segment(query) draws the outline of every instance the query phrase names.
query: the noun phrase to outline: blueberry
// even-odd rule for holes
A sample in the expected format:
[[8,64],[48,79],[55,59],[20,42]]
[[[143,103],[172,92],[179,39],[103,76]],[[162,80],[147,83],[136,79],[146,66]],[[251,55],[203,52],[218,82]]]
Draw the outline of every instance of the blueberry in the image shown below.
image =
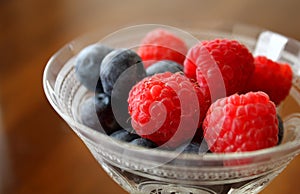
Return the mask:
[[129,142],[140,137],[140,136],[134,133],[127,131],[129,130],[123,129],[121,129],[111,134],[110,136],[114,138],[122,141]]
[[94,44],[86,47],[81,51],[80,52],[77,56],[75,64],[75,72],[76,76],[81,83],[88,89],[92,91],[96,91],[98,93],[102,93],[103,91],[101,81],[99,77],[100,66],[102,61],[105,56],[113,50],[113,49],[101,44]]
[[278,145],[281,143],[284,135],[284,127],[282,118],[277,114],[278,122]]
[[183,71],[183,66],[173,61],[169,60],[162,60],[153,64],[146,69],[146,72],[148,76],[155,75],[153,74],[166,72],[168,71],[172,73],[181,72]]
[[182,151],[182,153],[196,153],[194,154],[205,153],[210,152],[208,148],[208,146],[205,140],[203,139],[201,143],[200,143],[193,141],[187,144],[185,144],[181,146],[178,148],[177,149],[178,151]]
[[82,123],[83,124],[95,130],[100,131],[102,130],[102,128],[98,119],[95,107],[95,101],[94,96],[87,98],[84,102],[80,104],[79,111],[80,115],[80,119]]
[[155,143],[150,140],[143,138],[137,138],[130,142],[130,144],[141,146],[148,148],[156,148],[157,146]]
[[183,153],[198,153],[199,152],[200,144],[192,142],[186,146],[183,151]]
[[83,124],[93,129],[103,133],[110,134],[122,128],[120,126],[117,122],[112,111],[110,97],[103,93],[101,93],[94,96],[92,96],[88,98],[81,104],[79,108],[80,114],[80,119]]
[[112,110],[110,96],[106,95],[108,94],[101,93],[100,94],[96,94],[95,99],[95,107],[98,118],[102,127],[105,132],[109,135],[118,130],[121,128],[117,121],[116,120]]
[[128,83],[132,80],[136,81],[141,79],[139,78],[144,77],[145,77],[145,72],[144,68],[140,68],[143,66],[141,58],[133,51],[128,49],[116,49],[107,55],[103,60],[101,64],[100,72],[100,76],[104,92],[105,93],[109,95],[111,95],[113,89],[115,84],[119,77],[124,71],[130,67],[136,65],[140,67],[135,68],[136,72],[130,72],[133,74],[128,74],[127,72],[127,78],[129,78]]
[[118,122],[123,128],[127,128],[131,127],[129,120],[130,116],[128,112],[128,104],[127,100],[131,89],[135,84],[146,76],[146,72],[143,64],[141,59],[134,51],[126,49],[116,49],[110,53],[103,59],[100,70],[100,75],[103,89],[106,94],[111,95],[112,107],[115,117]]

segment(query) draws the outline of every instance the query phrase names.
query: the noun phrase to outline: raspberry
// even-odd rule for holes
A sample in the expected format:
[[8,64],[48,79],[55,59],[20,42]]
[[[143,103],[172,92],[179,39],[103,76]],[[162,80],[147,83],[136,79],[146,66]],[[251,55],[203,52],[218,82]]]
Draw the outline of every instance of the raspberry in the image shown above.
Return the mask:
[[283,64],[273,61],[269,59],[264,56],[258,56],[254,58],[255,69],[253,74],[249,81],[248,85],[246,87],[247,91],[263,91],[268,94],[270,98],[277,106],[280,102],[284,100],[289,93],[290,89],[292,85],[292,78],[293,74],[291,68],[288,64]]
[[192,83],[189,78],[179,73],[174,73],[166,72],[153,75],[153,76],[145,78],[134,86],[130,92],[128,100],[129,105],[128,109],[131,116],[131,123],[136,132],[142,137],[150,140],[160,146],[171,148],[176,147],[192,139],[203,120],[210,103],[207,99],[206,95],[196,83]]
[[277,145],[278,141],[278,121],[275,104],[271,101],[266,93],[262,92],[249,92],[249,93],[242,95],[235,94],[228,97],[222,98],[212,103],[203,122],[203,129],[204,137],[211,151],[220,153],[231,152],[253,151],[256,150],[271,147]]
[[186,45],[183,40],[168,31],[167,31],[163,29],[157,29],[150,32],[145,36],[141,42],[141,45],[137,51],[139,55],[142,59],[146,68],[148,67],[152,64],[160,60],[169,60],[174,61],[182,65],[186,55],[187,51],[188,50]]
[[[254,70],[253,57],[247,48],[236,40],[218,39],[214,39],[216,40],[203,41],[190,49],[184,62],[184,73],[189,77],[193,79],[197,79],[199,85],[207,85],[211,91],[211,95],[216,95],[216,98],[227,96],[239,92],[244,88],[246,83]],[[222,90],[224,91],[222,95]]]

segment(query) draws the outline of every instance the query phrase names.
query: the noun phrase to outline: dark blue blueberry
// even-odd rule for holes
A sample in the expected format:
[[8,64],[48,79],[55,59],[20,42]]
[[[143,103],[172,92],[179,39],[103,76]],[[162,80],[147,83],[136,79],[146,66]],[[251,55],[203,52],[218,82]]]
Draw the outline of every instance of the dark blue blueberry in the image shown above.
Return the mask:
[[83,124],[95,130],[100,131],[102,130],[102,128],[98,118],[97,115],[95,107],[95,101],[94,96],[87,98],[84,102],[80,104],[79,109],[80,119],[82,123]]
[[199,152],[200,144],[192,142],[186,146],[183,151],[183,153],[198,153]]
[[127,100],[129,95],[129,92],[134,85],[146,76],[146,73],[141,59],[134,51],[127,49],[116,49],[110,53],[103,59],[100,70],[100,75],[103,89],[106,94],[111,95],[112,107],[115,117],[119,124],[124,128],[130,128],[131,126],[129,120],[130,116],[128,112],[128,104]]
[[176,150],[181,151],[183,152],[181,153],[194,153],[198,154],[201,153],[205,153],[209,152],[208,146],[205,140],[203,139],[201,143],[192,141],[192,142],[183,145]]
[[[126,78],[128,78],[128,82],[129,84],[132,80],[135,82],[146,76],[144,68],[140,68],[143,66],[141,58],[133,51],[128,49],[116,49],[110,53],[103,59],[100,70],[100,76],[104,92],[105,93],[109,95],[111,95],[112,91],[114,88],[114,86],[121,74],[126,73]],[[128,68],[133,66],[137,66],[138,67],[134,68],[135,72],[131,71],[128,73],[125,72]]]
[[123,129],[121,129],[111,134],[110,136],[114,138],[122,141],[129,142],[135,139],[140,138],[140,136],[134,133],[127,131],[129,130]]
[[93,129],[103,133],[110,134],[120,129],[122,129],[121,128],[117,122],[112,111],[110,100],[110,97],[104,93],[100,93],[95,96],[92,96],[88,98],[81,104],[79,108],[80,114],[80,119],[83,124]]
[[284,127],[282,118],[277,114],[278,122],[278,145],[281,143],[284,135]]
[[172,73],[181,72],[183,71],[183,66],[173,61],[169,60],[162,60],[153,64],[146,69],[146,72],[148,76],[155,75],[153,74],[160,73],[167,72],[167,71]]
[[130,144],[141,146],[148,148],[156,148],[157,146],[155,143],[150,140],[143,138],[137,138],[130,142]]
[[[208,148],[207,142],[203,139],[200,138],[200,139],[193,140],[189,143],[184,144],[179,147],[177,147],[174,151],[178,152],[181,154],[210,154],[211,152]],[[184,159],[179,157],[180,158],[174,158],[174,160],[170,161],[171,164],[182,165],[191,165],[189,164],[196,165],[194,164],[201,166],[215,166],[213,167],[219,166],[223,166],[223,161],[217,161],[213,162],[208,160],[208,161],[199,160],[193,161],[188,161]],[[224,189],[222,187],[217,186],[212,188]]]
[[113,50],[113,49],[101,44],[94,44],[84,48],[77,56],[75,64],[75,72],[76,76],[81,83],[87,88],[91,91],[95,91],[102,94],[103,90],[101,82],[99,75],[100,67],[102,61],[105,56]]
[[117,121],[116,120],[114,114],[112,110],[111,104],[111,100],[109,95],[102,93],[98,94],[96,94],[95,99],[95,107],[98,118],[102,127],[105,132],[109,135],[118,130],[121,128]]

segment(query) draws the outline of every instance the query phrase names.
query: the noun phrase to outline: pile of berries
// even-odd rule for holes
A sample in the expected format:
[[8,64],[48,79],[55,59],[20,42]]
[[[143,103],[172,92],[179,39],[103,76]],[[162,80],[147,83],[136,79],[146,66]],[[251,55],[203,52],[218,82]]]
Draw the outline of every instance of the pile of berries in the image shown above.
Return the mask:
[[82,122],[95,130],[103,131],[112,137],[134,144],[152,148],[156,147],[175,150],[185,146],[184,152],[214,152],[219,153],[252,151],[278,145],[281,141],[283,134],[282,120],[276,112],[276,107],[288,96],[292,83],[292,71],[289,65],[271,60],[264,56],[253,56],[246,46],[236,40],[223,39],[205,40],[189,48],[181,38],[164,29],[157,29],[148,33],[141,42],[140,47],[135,51],[131,49],[115,49],[99,44],[89,46],[80,52],[75,63],[76,76],[84,86],[95,94],[83,103],[80,110]]

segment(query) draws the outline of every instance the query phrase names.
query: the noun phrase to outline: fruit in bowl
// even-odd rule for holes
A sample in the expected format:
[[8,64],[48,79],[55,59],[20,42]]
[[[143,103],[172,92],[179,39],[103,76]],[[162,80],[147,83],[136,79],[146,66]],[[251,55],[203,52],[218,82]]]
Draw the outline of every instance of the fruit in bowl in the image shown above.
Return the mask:
[[[300,108],[298,104],[297,63],[294,58],[289,58],[290,50],[285,50],[277,61],[273,56],[253,54],[256,38],[233,37],[219,32],[210,34],[206,32],[190,34],[172,27],[149,25],[144,25],[125,29],[111,35],[102,40],[94,39],[88,42],[77,41],[59,51],[48,64],[45,70],[44,79],[45,92],[51,104],[85,143],[104,170],[125,189],[130,192],[145,193],[200,193],[225,193],[258,192],[284,168],[300,149],[297,112]],[[87,48],[109,48],[109,52],[99,50],[81,54]],[[86,65],[79,61],[92,61],[93,65]]]
[[[95,85],[95,94],[94,101],[88,98],[88,103],[82,103],[82,122],[86,124],[95,123],[97,118],[108,135],[115,134],[111,137],[118,137],[122,134],[131,138],[119,138],[130,142],[138,137],[144,139],[159,148],[173,150],[187,143],[206,141],[211,152],[233,152],[252,151],[278,145],[279,124],[275,106],[287,97],[292,84],[292,71],[289,65],[276,62],[264,56],[258,56],[254,57],[247,47],[236,40],[224,39],[202,40],[187,51],[186,44],[178,37],[165,29],[153,29],[142,39],[137,53],[132,49],[115,48],[109,50],[107,45],[99,44],[93,47],[89,46],[81,51],[77,57],[76,74],[84,85]],[[129,115],[119,124],[120,119],[116,118],[111,107],[112,99],[118,105],[124,103]],[[97,84],[92,84],[89,76],[84,77],[79,75],[95,73],[94,71],[98,71]],[[93,102],[98,117],[93,116],[85,106],[90,106]],[[114,86],[121,75],[123,76],[121,85]],[[93,61],[97,68],[82,61]],[[85,118],[89,115],[94,119]],[[118,131],[125,131],[118,135]],[[126,72],[130,68],[135,69]]]

